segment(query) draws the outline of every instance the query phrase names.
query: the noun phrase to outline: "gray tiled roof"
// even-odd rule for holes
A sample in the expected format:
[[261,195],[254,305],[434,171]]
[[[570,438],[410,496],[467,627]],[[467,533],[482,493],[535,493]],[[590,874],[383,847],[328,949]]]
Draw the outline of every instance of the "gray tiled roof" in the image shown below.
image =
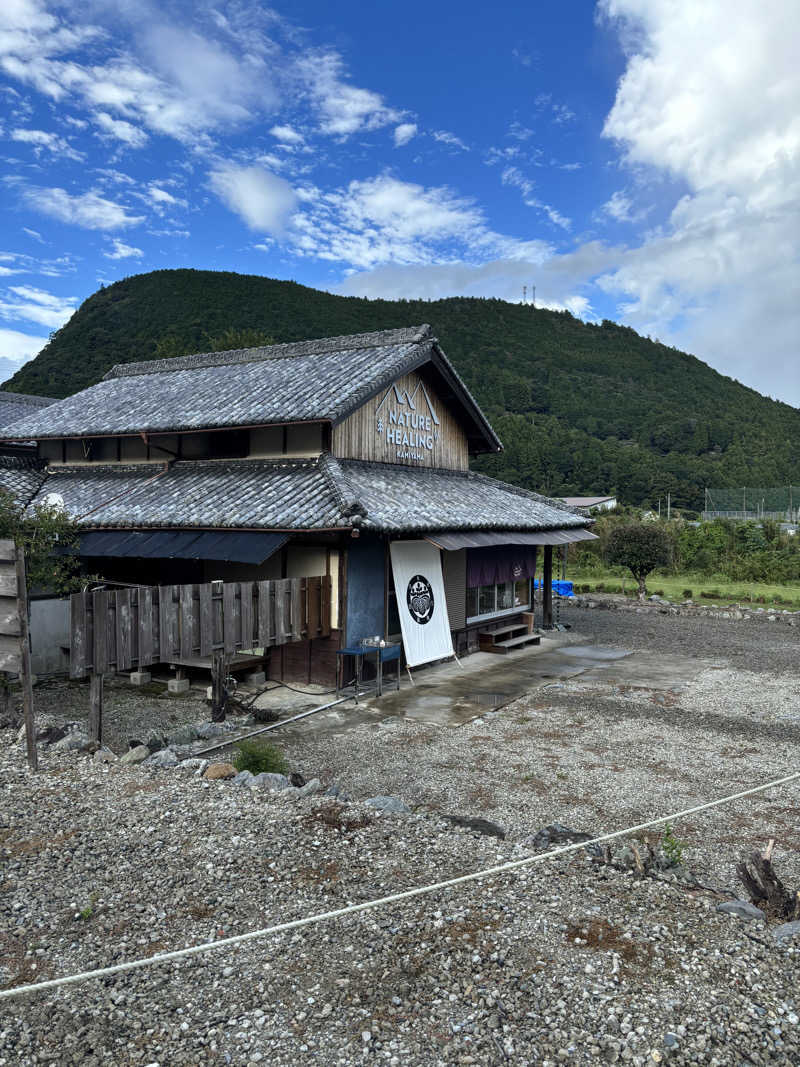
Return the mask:
[[429,326],[424,326],[245,350],[200,355],[117,366],[100,382],[15,425],[20,437],[35,438],[106,435],[315,420],[336,421],[357,408],[382,387],[433,357],[440,368],[454,383],[489,449],[499,448],[499,442],[467,390],[436,343]]
[[11,494],[18,501],[23,504],[27,504],[40,487],[46,475],[44,465],[34,458],[11,456],[0,456],[0,489]]
[[437,530],[500,529],[542,530],[584,527],[587,519],[547,498],[473,472],[462,472],[343,460],[339,461],[355,497],[362,505],[366,514],[362,527],[394,532],[425,532]]
[[293,529],[323,529],[345,525],[332,489],[318,461],[230,461],[178,462],[167,468],[162,464],[154,464],[52,467],[33,504],[50,494],[58,494],[66,510],[85,528],[116,527],[128,528],[171,527]]
[[177,462],[168,467],[158,464],[52,467],[34,502],[57,493],[66,508],[85,528],[112,527],[130,528],[171,527],[308,530],[360,528],[392,533],[463,529],[516,529],[543,530],[584,526],[586,518],[554,505],[544,498],[476,474],[337,460],[326,453],[314,460]]
[[47,407],[58,402],[51,398],[11,392],[0,390],[0,429],[4,430],[12,424],[21,419],[29,416],[39,409]]

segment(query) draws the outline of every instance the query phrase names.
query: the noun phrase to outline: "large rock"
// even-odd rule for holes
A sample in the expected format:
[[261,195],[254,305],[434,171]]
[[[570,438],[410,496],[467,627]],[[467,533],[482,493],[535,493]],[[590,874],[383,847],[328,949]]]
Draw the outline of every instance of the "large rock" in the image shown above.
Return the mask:
[[291,784],[288,778],[282,774],[271,772],[263,772],[251,778],[248,785],[253,788],[259,788],[282,791],[291,788]]
[[143,762],[150,757],[150,751],[148,747],[144,745],[137,745],[132,747],[120,758],[120,762],[126,764],[138,764]]
[[221,763],[211,764],[204,772],[203,777],[208,780],[224,780],[236,777],[236,770],[232,764],[225,762]]
[[387,813],[409,813],[411,809],[399,797],[378,795],[374,797],[367,799],[365,803],[377,810]]
[[89,736],[80,729],[71,726],[70,731],[59,740],[54,743],[52,747],[56,749],[63,750],[79,751],[87,748],[89,744]]
[[782,924],[772,929],[771,933],[774,939],[779,942],[795,937],[800,937],[800,920]]
[[232,781],[232,785],[241,787],[249,785],[254,776],[249,770],[243,770],[234,777]]
[[505,839],[506,835],[506,831],[497,824],[482,818],[453,815],[443,815],[442,817],[454,825],[466,828],[485,835],[495,837],[501,839]]
[[166,768],[171,768],[177,766],[179,762],[178,755],[170,748],[165,748],[152,753],[144,762],[144,766],[152,766]]
[[169,735],[169,744],[176,746],[184,746],[191,745],[197,739],[198,735],[196,729],[190,725],[185,725]]
[[745,921],[762,920],[766,917],[763,911],[748,901],[740,900],[732,900],[721,903],[717,906],[717,911],[727,914],[733,915]]
[[314,795],[322,789],[322,783],[317,777],[305,783],[302,787],[297,788],[296,794],[298,798]]
[[589,840],[595,835],[571,829],[559,823],[555,822],[544,827],[534,835],[525,839],[523,843],[539,850],[547,849],[554,845],[569,843],[576,843]]
[[117,760],[116,754],[110,749],[103,746],[95,751],[93,757],[92,756],[94,764],[109,764]]

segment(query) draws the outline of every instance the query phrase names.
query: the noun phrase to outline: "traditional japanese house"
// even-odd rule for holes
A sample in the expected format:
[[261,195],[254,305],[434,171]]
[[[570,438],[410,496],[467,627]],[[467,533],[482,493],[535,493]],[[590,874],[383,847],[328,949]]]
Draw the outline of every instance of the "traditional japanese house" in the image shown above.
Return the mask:
[[35,413],[13,426],[17,439],[35,439],[44,474],[33,499],[64,507],[82,527],[80,550],[89,571],[119,582],[154,584],[324,575],[330,578],[331,637],[297,641],[272,650],[271,673],[276,678],[330,682],[338,648],[374,635],[402,635],[409,664],[472,651],[530,611],[535,561],[542,560],[547,595],[554,546],[591,537],[586,519],[558,502],[469,471],[469,457],[502,449],[499,440],[427,325],[410,328],[116,366],[97,384]]

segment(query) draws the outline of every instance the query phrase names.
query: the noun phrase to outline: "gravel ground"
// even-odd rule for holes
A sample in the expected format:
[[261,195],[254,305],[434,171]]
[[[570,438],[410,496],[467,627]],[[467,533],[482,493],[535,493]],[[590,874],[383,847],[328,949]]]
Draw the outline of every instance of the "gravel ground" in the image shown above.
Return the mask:
[[[215,939],[536,853],[529,836],[550,822],[600,834],[797,770],[800,745],[796,635],[753,624],[574,610],[567,620],[598,643],[697,656],[718,663],[678,692],[571,682],[543,685],[518,702],[457,729],[395,720],[333,733],[288,733],[283,747],[293,769],[340,786],[353,799],[343,805],[320,795],[304,798],[202,780],[189,771],[96,764],[80,753],[43,749],[40,775],[28,776],[15,730],[0,731],[0,986],[14,985]],[[735,862],[775,836],[775,866],[788,885],[800,888],[800,784],[683,820],[673,830],[683,845],[682,864],[711,892],[597,864],[583,851],[436,895],[220,952],[16,1001],[0,1002],[0,1064],[409,1064],[700,1063],[714,1065],[800,1064],[800,936],[776,941],[774,920],[745,922],[715,910],[736,883]],[[120,738],[204,717],[197,699],[176,702],[112,687],[109,715]],[[84,692],[66,684],[36,690],[51,719],[74,718]],[[504,840],[453,826],[446,813],[492,820],[508,831]],[[363,803],[374,794],[402,796],[413,812],[382,816]]]
[[[612,611],[567,607],[562,600],[559,618],[599,644],[630,649],[657,649],[662,652],[700,658],[717,658],[728,661],[733,666],[745,666],[747,670],[774,674],[797,670],[800,653],[800,634],[797,629],[747,618],[737,621],[683,615],[678,618],[659,614],[652,608],[640,614],[630,610]],[[595,596],[591,599],[600,602],[617,598]]]

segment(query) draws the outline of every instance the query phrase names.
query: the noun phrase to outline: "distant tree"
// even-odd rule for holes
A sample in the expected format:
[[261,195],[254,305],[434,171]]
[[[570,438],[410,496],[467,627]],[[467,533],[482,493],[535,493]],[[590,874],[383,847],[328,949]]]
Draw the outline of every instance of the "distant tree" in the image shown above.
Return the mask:
[[213,335],[206,334],[204,342],[207,346],[204,350],[214,352],[263,347],[269,346],[275,343],[274,339],[262,330],[251,328],[237,328],[232,327]]
[[168,359],[201,352],[218,352],[269,346],[275,343],[274,338],[259,329],[230,327],[223,331],[212,334],[208,332],[203,333],[195,343],[168,333],[156,342],[154,359]]
[[661,524],[654,522],[630,522],[615,527],[610,533],[607,545],[607,559],[610,564],[628,567],[638,584],[638,600],[644,600],[646,593],[646,578],[655,568],[668,565],[672,555],[672,543],[669,533]]

